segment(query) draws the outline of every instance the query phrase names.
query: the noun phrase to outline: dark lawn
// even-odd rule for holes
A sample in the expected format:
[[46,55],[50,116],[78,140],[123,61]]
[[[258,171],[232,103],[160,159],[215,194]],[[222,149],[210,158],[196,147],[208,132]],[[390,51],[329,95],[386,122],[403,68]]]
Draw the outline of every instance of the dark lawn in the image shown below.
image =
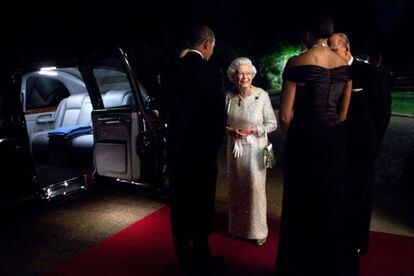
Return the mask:
[[414,91],[393,91],[391,95],[392,95],[392,112],[393,114],[404,115],[409,115],[414,116]]

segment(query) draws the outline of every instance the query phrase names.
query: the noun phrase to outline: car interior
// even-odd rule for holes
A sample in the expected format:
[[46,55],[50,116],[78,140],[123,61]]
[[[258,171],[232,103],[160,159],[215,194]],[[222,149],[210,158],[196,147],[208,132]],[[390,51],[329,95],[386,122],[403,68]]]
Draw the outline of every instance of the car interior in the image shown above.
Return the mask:
[[49,66],[41,67],[35,64],[16,69],[13,74],[13,87],[19,91],[21,110],[24,116],[23,129],[26,133],[26,147],[34,172],[27,175],[32,175],[33,183],[38,187],[40,198],[48,200],[77,192],[105,179],[115,183],[123,182],[146,187],[160,191],[165,183],[166,166],[165,161],[165,127],[158,118],[158,111],[152,110],[150,97],[137,79],[133,70],[120,50],[121,56],[113,57],[94,55],[86,56],[79,60],[72,60],[60,67]]
[[[116,130],[101,130],[96,146],[92,126],[92,113],[93,107],[80,73],[74,68],[61,68],[63,69],[44,70],[28,73],[22,78],[21,95],[31,149],[39,184],[44,187],[83,175],[90,175],[97,169],[103,176],[122,177],[128,170],[124,160],[129,160],[133,157],[125,159],[126,155],[130,154],[128,149],[113,136],[118,132],[116,125],[122,123],[119,119],[112,116],[105,119],[98,118],[96,124],[98,129],[102,129],[108,126]],[[102,99],[105,109],[128,107],[134,106],[134,97],[124,75],[122,82],[114,83],[114,72],[108,77],[112,82],[105,82],[105,72],[100,70],[101,87],[105,89],[102,93]],[[131,117],[130,113],[126,112],[124,116]],[[115,160],[115,162],[106,162],[107,159]],[[126,120],[125,122],[131,124],[131,120]],[[96,163],[96,155],[100,162]],[[137,131],[132,135],[137,136]],[[130,125],[125,129],[131,129]],[[94,154],[95,149],[98,154]]]

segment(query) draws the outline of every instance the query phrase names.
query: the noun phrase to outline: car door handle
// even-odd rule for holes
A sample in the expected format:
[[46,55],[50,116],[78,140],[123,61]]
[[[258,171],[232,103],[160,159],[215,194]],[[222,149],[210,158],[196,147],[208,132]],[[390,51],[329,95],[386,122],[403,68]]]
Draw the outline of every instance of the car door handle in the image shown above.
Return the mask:
[[112,124],[120,124],[123,122],[120,120],[107,120],[109,121],[104,121],[101,123],[109,125]]
[[122,122],[119,117],[115,117],[113,116],[111,117],[104,117],[98,118],[98,121],[104,124],[120,124]]
[[53,118],[38,118],[36,121],[36,123],[43,124],[52,123],[56,120]]
[[103,121],[114,120],[118,120],[121,118],[114,116],[110,117],[102,117],[98,118],[98,121]]
[[124,122],[128,122],[131,120],[118,117],[100,117],[102,118],[98,118],[98,121],[104,124],[120,124]]

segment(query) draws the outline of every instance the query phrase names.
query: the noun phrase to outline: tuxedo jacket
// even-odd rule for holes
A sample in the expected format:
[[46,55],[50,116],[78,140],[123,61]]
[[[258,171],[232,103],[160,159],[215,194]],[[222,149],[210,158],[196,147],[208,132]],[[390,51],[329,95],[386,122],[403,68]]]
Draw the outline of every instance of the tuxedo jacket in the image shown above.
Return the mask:
[[217,153],[225,133],[226,119],[225,101],[223,91],[223,78],[220,70],[211,63],[206,61],[197,52],[189,52],[173,66],[171,76],[169,80],[169,100],[168,145],[168,154],[170,161],[175,162],[186,160],[192,162],[196,160],[207,161],[216,159]]
[[381,73],[378,68],[373,65],[355,59],[351,65],[352,77],[352,92],[347,119],[346,123],[347,131],[347,141],[348,151],[352,159],[373,159],[376,155],[380,144],[390,120],[391,108],[390,89],[384,77]]

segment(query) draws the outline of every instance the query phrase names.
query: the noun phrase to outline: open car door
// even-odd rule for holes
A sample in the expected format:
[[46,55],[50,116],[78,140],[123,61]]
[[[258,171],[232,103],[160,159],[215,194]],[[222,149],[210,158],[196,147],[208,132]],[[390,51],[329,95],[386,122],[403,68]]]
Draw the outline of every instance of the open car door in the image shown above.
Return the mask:
[[86,57],[84,61],[85,66],[80,65],[80,70],[87,86],[93,107],[92,116],[94,144],[94,156],[96,171],[99,176],[112,178],[118,181],[141,185],[160,190],[164,189],[165,169],[165,135],[164,126],[157,117],[157,113],[149,108],[149,97],[143,87],[138,81],[128,61],[126,53],[122,49],[118,49],[113,53],[98,54]]
[[28,140],[23,113],[20,107],[19,95],[16,84],[10,76],[1,75],[0,102],[0,179],[1,190],[0,191],[0,207],[7,206],[23,201],[34,198],[38,187],[33,166],[32,166]]

